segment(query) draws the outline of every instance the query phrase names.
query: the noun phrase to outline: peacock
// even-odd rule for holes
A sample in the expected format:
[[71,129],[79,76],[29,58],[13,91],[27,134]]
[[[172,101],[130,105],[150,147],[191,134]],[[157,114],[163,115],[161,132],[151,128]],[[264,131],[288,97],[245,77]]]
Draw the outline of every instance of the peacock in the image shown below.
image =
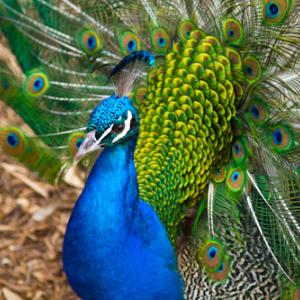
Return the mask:
[[103,0],[0,0],[0,28],[5,39],[4,44],[14,53],[16,62],[12,64],[0,55],[0,98],[16,112],[30,128],[26,132],[14,125],[0,129],[0,144],[4,150],[46,180],[53,183],[65,180],[65,174],[74,169],[73,159],[77,162],[77,170],[81,175],[90,172],[84,188],[74,208],[66,231],[63,249],[64,270],[74,291],[83,299],[300,299],[300,149],[299,145],[300,45],[300,3],[296,0],[131,0],[125,1]]

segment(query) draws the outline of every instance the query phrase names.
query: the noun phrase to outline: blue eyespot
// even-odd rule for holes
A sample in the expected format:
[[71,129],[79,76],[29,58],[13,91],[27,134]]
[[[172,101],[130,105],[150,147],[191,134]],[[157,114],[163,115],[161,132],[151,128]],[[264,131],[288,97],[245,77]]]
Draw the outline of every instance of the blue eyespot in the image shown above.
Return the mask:
[[218,252],[218,250],[215,246],[211,246],[208,250],[208,258],[210,259],[214,259]]
[[133,40],[130,40],[127,46],[128,51],[131,52],[136,50],[137,46],[136,41],[132,39]]
[[240,153],[240,149],[239,144],[236,143],[234,146],[234,150],[236,154],[239,154]]
[[44,85],[44,79],[42,77],[38,77],[38,78],[34,80],[33,87],[34,91],[37,92],[41,91],[43,89]]
[[191,33],[190,31],[187,31],[186,34],[187,37],[189,37]]
[[239,176],[240,175],[238,171],[234,171],[236,172],[233,172],[232,177],[231,175],[232,182],[236,182],[238,180]]
[[96,38],[92,35],[88,38],[87,42],[88,48],[91,50],[93,50],[96,46],[97,45]]
[[268,3],[266,8],[267,16],[271,18],[276,18],[279,14],[279,8],[277,4],[273,2],[269,2],[271,3]]
[[13,133],[10,133],[7,137],[6,139],[8,144],[13,147],[17,147],[19,143],[19,139],[17,135]]
[[218,269],[217,270],[218,273],[222,272],[224,268],[224,262],[222,262],[222,263]]
[[249,66],[248,66],[245,68],[246,74],[251,76],[253,73],[253,69]]
[[230,29],[228,32],[228,36],[233,37],[234,35],[234,30]]
[[83,138],[78,138],[76,142],[76,148],[79,149],[83,141]]
[[253,117],[257,119],[259,118],[260,114],[258,109],[256,105],[253,105],[251,108],[251,112]]
[[276,145],[281,145],[282,143],[283,138],[282,131],[279,129],[278,129],[274,131],[273,134],[273,140]]
[[164,47],[166,44],[166,39],[162,37],[160,38],[159,38],[158,42],[161,47]]

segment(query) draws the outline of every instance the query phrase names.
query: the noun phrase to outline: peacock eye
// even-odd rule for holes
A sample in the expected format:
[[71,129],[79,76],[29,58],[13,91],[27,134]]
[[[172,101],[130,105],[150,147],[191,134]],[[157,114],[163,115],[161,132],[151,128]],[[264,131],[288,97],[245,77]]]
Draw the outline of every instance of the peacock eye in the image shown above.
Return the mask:
[[125,126],[124,124],[118,124],[120,125],[115,124],[113,127],[111,132],[117,134],[121,133],[123,130]]
[[96,132],[95,135],[96,140],[99,140],[101,136],[102,135],[98,132]]

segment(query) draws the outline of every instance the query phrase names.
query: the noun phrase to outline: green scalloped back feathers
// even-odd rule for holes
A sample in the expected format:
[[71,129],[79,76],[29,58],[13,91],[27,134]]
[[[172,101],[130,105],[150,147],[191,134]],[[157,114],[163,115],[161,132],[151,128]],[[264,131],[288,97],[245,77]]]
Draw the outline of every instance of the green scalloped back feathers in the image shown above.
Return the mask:
[[[187,34],[191,37],[174,44],[171,52],[167,54],[165,64],[154,69],[148,76],[148,90],[146,99],[140,104],[140,115],[141,119],[139,139],[135,156],[141,197],[157,208],[162,221],[166,222],[173,238],[176,234],[176,227],[185,214],[183,202],[194,205],[205,189],[215,167],[221,166],[229,157],[228,146],[231,142],[233,137],[231,130],[230,121],[235,115],[235,97],[230,63],[223,53],[223,49],[218,39],[212,36],[208,36],[202,39],[196,38],[204,34],[196,29]],[[188,31],[187,23],[180,23],[179,27],[186,26],[182,31]],[[164,199],[163,203],[158,199]],[[175,175],[172,170],[176,170]]]

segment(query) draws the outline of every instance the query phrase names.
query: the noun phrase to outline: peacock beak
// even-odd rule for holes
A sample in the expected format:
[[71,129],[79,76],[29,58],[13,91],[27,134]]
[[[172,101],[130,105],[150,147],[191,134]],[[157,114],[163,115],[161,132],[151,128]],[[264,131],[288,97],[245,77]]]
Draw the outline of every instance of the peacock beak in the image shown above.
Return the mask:
[[113,125],[111,125],[101,136],[98,140],[96,137],[96,129],[92,131],[89,132],[84,140],[80,146],[75,156],[74,160],[74,164],[76,164],[84,157],[88,154],[96,151],[102,148],[104,145],[102,142],[105,137],[111,132]]

